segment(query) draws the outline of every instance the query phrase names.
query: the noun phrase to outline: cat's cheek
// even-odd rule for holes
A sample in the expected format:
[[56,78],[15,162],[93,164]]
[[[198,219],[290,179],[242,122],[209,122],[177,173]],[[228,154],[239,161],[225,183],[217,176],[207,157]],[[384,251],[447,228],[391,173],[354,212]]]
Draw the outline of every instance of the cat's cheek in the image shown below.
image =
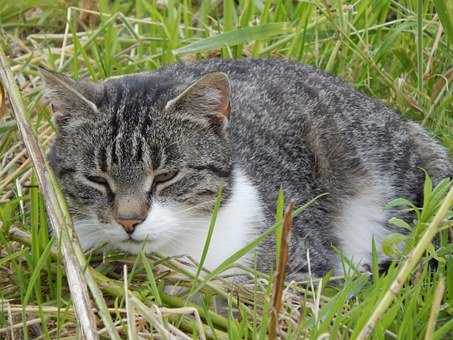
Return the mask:
[[104,245],[109,244],[113,246],[119,242],[121,242],[127,239],[127,235],[121,227],[116,225],[107,224],[101,223],[95,218],[91,219],[83,219],[75,221],[74,225],[74,229],[78,237],[81,246],[83,250],[87,250],[98,247]]
[[174,235],[174,233],[182,223],[178,218],[177,209],[168,204],[160,202],[154,201],[145,221],[138,225],[132,236],[133,239],[137,241],[148,241],[156,246],[168,242]]

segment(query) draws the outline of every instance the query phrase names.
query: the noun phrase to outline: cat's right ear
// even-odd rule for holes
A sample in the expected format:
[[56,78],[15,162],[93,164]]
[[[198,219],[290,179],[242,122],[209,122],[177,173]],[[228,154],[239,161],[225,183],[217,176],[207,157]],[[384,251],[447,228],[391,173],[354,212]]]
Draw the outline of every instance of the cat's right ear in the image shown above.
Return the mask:
[[58,125],[64,125],[76,116],[94,114],[98,113],[98,109],[92,98],[98,90],[96,84],[86,81],[76,81],[62,74],[54,72],[42,67],[39,67],[39,71],[44,82],[44,90],[45,96],[52,106],[55,114],[55,119]]

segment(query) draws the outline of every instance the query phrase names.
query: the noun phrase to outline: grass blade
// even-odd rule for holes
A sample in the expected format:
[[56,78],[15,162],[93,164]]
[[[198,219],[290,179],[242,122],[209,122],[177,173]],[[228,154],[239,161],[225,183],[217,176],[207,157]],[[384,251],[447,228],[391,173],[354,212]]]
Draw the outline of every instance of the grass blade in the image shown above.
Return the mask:
[[258,26],[241,28],[236,30],[200,40],[186,46],[174,50],[174,55],[181,55],[191,53],[195,53],[229,46],[229,47],[247,43],[258,40],[265,40],[275,36],[285,34],[291,31],[290,26],[286,23],[271,23]]
[[[221,263],[216,269],[212,271],[192,293],[193,294],[197,293],[200,289],[212,279],[222,273],[228,269],[241,258],[254,249],[261,243],[271,235],[275,233],[275,229],[283,222],[278,222],[268,229],[254,240],[233,254],[228,258]],[[321,197],[327,194],[322,194],[317,196],[302,206],[296,209],[293,213],[293,217],[295,217],[302,213],[303,211]]]
[[431,243],[432,240],[438,231],[438,227],[446,216],[453,203],[453,187],[451,187],[441,206],[435,216],[433,220],[416,246],[411,252],[401,267],[399,272],[389,289],[373,311],[373,312],[359,334],[357,338],[359,340],[367,339],[376,325],[376,324],[390,305],[402,287],[407,278],[423,254]]
[[453,6],[451,1],[439,0],[433,0],[434,5],[437,13],[448,38],[450,45],[453,45]]
[[199,264],[196,273],[195,279],[195,283],[197,282],[202,269],[205,262],[214,230],[215,225],[217,218],[218,213],[222,199],[223,191],[223,186],[221,186],[217,194],[213,209],[205,242],[203,248]]

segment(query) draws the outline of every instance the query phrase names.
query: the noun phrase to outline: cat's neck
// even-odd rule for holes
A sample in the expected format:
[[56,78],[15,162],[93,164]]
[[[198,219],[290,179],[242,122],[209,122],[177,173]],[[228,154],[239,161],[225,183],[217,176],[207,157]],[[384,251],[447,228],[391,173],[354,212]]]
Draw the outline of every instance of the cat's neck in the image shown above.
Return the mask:
[[[207,256],[204,265],[205,268],[212,270],[233,254],[254,240],[258,235],[264,220],[263,205],[258,192],[254,185],[240,169],[236,168],[233,173],[233,182],[231,195],[228,201],[219,209]],[[199,261],[202,253],[208,231],[210,216],[205,216],[204,221],[200,224],[201,228],[193,226],[195,231],[188,235],[183,248],[175,249],[161,249],[168,255],[174,255],[187,254]]]

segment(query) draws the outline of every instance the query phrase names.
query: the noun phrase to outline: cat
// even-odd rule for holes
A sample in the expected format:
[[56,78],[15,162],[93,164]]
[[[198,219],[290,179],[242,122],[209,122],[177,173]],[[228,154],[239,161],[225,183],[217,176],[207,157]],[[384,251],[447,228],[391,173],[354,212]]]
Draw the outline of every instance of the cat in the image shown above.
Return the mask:
[[[167,256],[188,255],[199,261],[203,250],[213,205],[220,187],[224,190],[205,265],[207,269],[214,269],[228,257],[255,239],[275,222],[276,198],[281,187],[287,198],[299,206],[319,195],[324,194],[295,219],[289,246],[288,274],[302,277],[308,273],[307,249],[309,253],[311,274],[319,276],[329,271],[342,274],[343,266],[337,250],[360,267],[370,265],[373,237],[379,250],[383,238],[396,230],[387,223],[390,218],[402,213],[383,209],[386,203],[397,197],[405,197],[417,203],[421,203],[425,168],[435,182],[452,175],[452,164],[447,152],[417,123],[406,120],[379,101],[367,97],[335,77],[306,65],[284,60],[223,60],[213,59],[192,63],[170,65],[156,71],[116,77],[97,82],[86,80],[75,81],[66,76],[42,69],[46,95],[54,110],[58,131],[48,154],[49,163],[57,175],[69,204],[78,237],[84,250],[103,245],[129,252],[158,252]],[[259,246],[256,253],[247,255],[241,262],[248,264],[255,262],[259,270],[269,271],[274,264],[275,240],[271,236]]]

